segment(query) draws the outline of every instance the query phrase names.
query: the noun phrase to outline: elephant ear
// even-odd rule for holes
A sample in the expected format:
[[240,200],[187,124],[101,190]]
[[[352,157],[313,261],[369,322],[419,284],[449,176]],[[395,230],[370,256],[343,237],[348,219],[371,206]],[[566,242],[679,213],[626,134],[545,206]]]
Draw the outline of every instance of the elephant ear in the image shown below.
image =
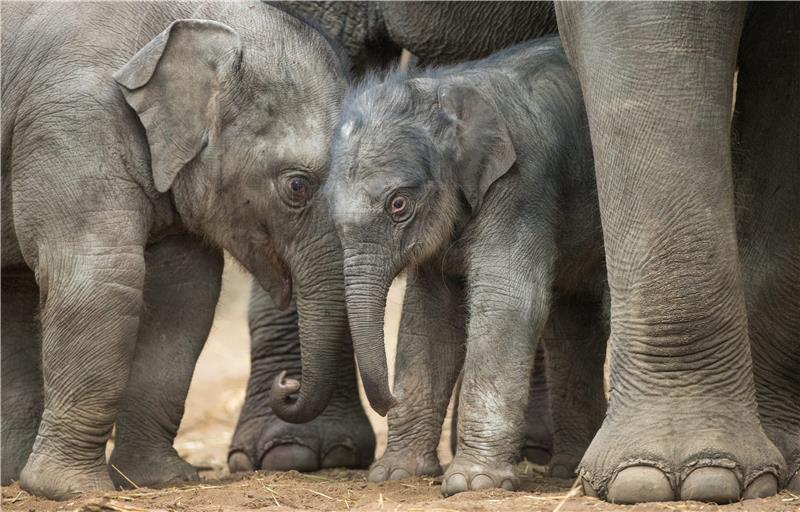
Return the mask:
[[512,167],[516,159],[516,154],[506,122],[496,109],[472,87],[461,85],[443,85],[438,90],[438,98],[439,106],[454,123],[455,133],[455,165],[457,177],[462,192],[469,203],[473,213],[477,213],[489,188]]
[[136,112],[146,131],[150,151],[152,172],[156,189],[163,193],[170,188],[179,171],[208,144],[209,134],[217,116],[217,98],[227,63],[238,61],[241,54],[241,42],[235,31],[221,23],[205,20],[176,20],[135,55],[112,76],[121,89],[126,101]]

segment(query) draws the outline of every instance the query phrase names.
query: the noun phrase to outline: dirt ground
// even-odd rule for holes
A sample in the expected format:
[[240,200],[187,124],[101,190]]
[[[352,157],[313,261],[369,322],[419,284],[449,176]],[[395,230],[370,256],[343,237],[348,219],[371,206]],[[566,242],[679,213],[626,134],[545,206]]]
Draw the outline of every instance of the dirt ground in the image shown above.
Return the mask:
[[[486,511],[507,510],[543,511],[737,511],[800,512],[800,497],[786,492],[766,500],[755,500],[723,506],[690,502],[676,502],[628,506],[617,506],[580,496],[570,481],[544,478],[542,466],[522,465],[522,492],[510,492],[502,490],[464,493],[445,499],[440,496],[437,479],[423,479],[377,484],[366,483],[366,471],[329,470],[311,474],[293,472],[228,475],[226,467],[227,449],[244,396],[248,372],[249,345],[246,317],[249,277],[234,265],[226,265],[223,293],[210,339],[199,361],[187,402],[186,414],[176,442],[177,451],[191,463],[204,469],[202,484],[166,489],[139,489],[102,495],[86,495],[72,501],[54,502],[33,497],[21,490],[17,484],[2,488],[2,510],[12,511],[141,512],[167,511],[172,512],[194,511],[203,512],[267,510],[281,511],[300,510],[343,511],[347,510],[382,511]],[[387,338],[393,342],[396,336],[402,292],[402,281],[390,293],[386,327]],[[378,435],[377,455],[381,453],[385,447],[386,420],[372,413],[370,418]],[[446,434],[440,447],[440,457],[445,464],[451,459]],[[387,343],[391,366],[393,359],[393,343]]]

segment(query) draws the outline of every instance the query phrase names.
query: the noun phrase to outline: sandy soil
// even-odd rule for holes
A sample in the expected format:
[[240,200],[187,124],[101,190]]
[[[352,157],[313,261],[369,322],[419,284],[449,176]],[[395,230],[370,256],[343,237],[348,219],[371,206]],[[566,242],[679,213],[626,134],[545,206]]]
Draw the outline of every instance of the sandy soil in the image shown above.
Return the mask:
[[[98,495],[87,495],[69,502],[54,502],[33,497],[21,490],[17,484],[2,488],[2,509],[10,511],[66,511],[97,512],[116,511],[139,512],[287,510],[485,511],[508,510],[544,511],[659,511],[663,510],[800,512],[800,497],[785,492],[766,500],[755,500],[723,506],[690,502],[676,502],[623,507],[580,496],[578,492],[569,490],[573,482],[546,478],[541,473],[544,468],[531,465],[521,465],[522,492],[492,491],[463,493],[446,499],[440,497],[437,479],[423,479],[377,484],[367,483],[365,471],[328,470],[312,474],[289,472],[229,476],[226,467],[227,448],[243,400],[248,373],[249,342],[246,321],[246,312],[249,278],[234,265],[226,265],[223,293],[210,339],[199,361],[187,402],[186,416],[176,442],[177,451],[190,462],[203,469],[203,484],[167,489],[142,489]],[[399,282],[391,291],[386,326],[390,366],[393,360],[403,283]],[[385,448],[386,421],[372,413],[370,418],[378,435],[377,455]],[[450,461],[447,432],[439,450],[443,463]]]

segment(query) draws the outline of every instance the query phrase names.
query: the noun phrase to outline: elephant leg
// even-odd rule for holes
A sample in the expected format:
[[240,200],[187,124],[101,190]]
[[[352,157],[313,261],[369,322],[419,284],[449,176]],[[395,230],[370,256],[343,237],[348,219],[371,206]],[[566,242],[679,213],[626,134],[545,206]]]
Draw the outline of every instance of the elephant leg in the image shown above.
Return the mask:
[[554,304],[543,340],[546,349],[547,373],[553,420],[553,455],[550,465],[550,475],[559,478],[572,479],[580,461],[603,421],[606,410],[606,403],[603,380],[606,343],[608,336],[607,326],[600,303],[561,298]]
[[251,369],[245,400],[229,450],[228,464],[231,472],[250,471],[257,469],[311,471],[332,467],[367,468],[374,457],[375,443],[374,434],[359,399],[352,348],[348,340],[342,344],[344,366],[338,369],[338,385],[330,403],[320,416],[307,423],[295,424],[284,422],[275,415],[269,406],[269,394],[275,376],[284,369],[295,379],[301,374],[301,365],[297,307],[295,301],[284,311],[279,310],[270,296],[255,282],[251,291],[249,318],[251,338]]
[[374,462],[369,472],[369,480],[374,482],[407,478],[413,476],[442,474],[436,451],[452,391],[463,361],[465,320],[462,313],[463,287],[459,282],[447,278],[434,269],[425,267],[409,272],[398,337],[394,391],[399,403],[389,411],[387,447],[382,457]]
[[179,456],[172,445],[183,415],[185,401],[197,359],[208,336],[220,290],[223,261],[221,253],[190,235],[175,235],[166,238],[145,250],[146,268],[144,290],[144,308],[129,381],[117,416],[115,447],[109,461],[109,473],[116,487],[147,486],[198,479],[197,471]]
[[[551,459],[553,451],[553,414],[551,408],[550,392],[548,388],[548,383],[544,348],[543,344],[537,347],[533,369],[531,373],[529,398],[526,410],[524,443],[521,452],[521,458],[538,465],[548,465]],[[451,443],[451,452],[455,455],[457,448],[457,408],[460,385],[456,388],[453,412]]]
[[129,243],[123,225],[136,229],[140,226],[129,209],[121,208],[119,217],[109,212],[103,212],[106,218],[94,225],[87,225],[90,234],[70,237],[67,244],[57,235],[47,236],[39,245],[37,275],[44,299],[41,306],[44,407],[38,433],[29,458],[20,475],[21,487],[34,494],[54,499],[68,499],[81,492],[114,490],[105,463],[105,449],[128,378],[139,323],[145,267],[142,237]]
[[619,503],[690,499],[720,503],[775,493],[783,458],[764,433],[758,416],[744,294],[737,249],[731,173],[730,126],[733,75],[746,4],[638,3],[561,3],[555,6],[567,55],[581,82],[586,103],[595,160],[611,300],[610,395],[607,416],[579,466],[586,492]]
[[542,465],[549,465],[553,452],[553,420],[555,412],[551,407],[550,393],[546,368],[546,361],[543,343],[537,348],[530,383],[530,392],[525,421],[525,436],[522,451],[522,457],[532,463]]
[[768,436],[782,453],[788,465],[784,482],[790,490],[800,491],[800,318],[800,217],[797,213],[797,200],[800,196],[800,98],[796,93],[800,77],[800,39],[796,31],[800,23],[800,6],[790,3],[763,5],[756,3],[750,8],[739,51],[739,69],[734,130],[736,137],[734,148],[734,169],[740,249],[745,285],[756,390],[761,421]]
[[[514,248],[509,252],[507,246],[487,244],[483,254],[475,255],[470,263],[468,335],[459,403],[458,444],[456,455],[444,475],[441,493],[448,495],[466,491],[493,488],[515,489],[519,483],[514,469],[523,446],[526,408],[528,404],[531,374],[537,345],[548,316],[550,297],[550,259],[516,252],[522,248]],[[533,239],[520,243],[526,253],[531,247],[547,255],[553,250],[546,240]],[[543,227],[542,234],[550,231]]]
[[19,475],[28,458],[38,429],[43,407],[43,394],[40,358],[41,354],[40,327],[38,318],[39,292],[33,272],[26,268],[3,268],[0,328],[2,335],[0,346],[2,353],[2,410],[1,414],[2,444],[0,456],[2,460],[2,485],[8,485],[13,481],[19,479]]

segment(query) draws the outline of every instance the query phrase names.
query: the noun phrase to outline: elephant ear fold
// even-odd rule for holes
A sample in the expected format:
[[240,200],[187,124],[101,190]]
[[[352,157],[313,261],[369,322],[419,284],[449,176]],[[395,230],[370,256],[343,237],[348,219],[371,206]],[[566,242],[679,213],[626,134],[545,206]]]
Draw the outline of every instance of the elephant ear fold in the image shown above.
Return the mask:
[[127,102],[136,112],[146,131],[150,152],[153,177],[158,192],[167,192],[179,171],[206,146],[217,116],[217,98],[225,74],[241,55],[240,37],[229,27],[217,22],[205,20],[176,20],[137,53],[113,75]]
[[477,213],[489,188],[512,167],[516,159],[516,154],[506,122],[496,109],[472,87],[460,85],[445,85],[438,88],[438,98],[439,106],[453,124],[455,132],[455,168],[461,190],[471,207],[473,213]]

